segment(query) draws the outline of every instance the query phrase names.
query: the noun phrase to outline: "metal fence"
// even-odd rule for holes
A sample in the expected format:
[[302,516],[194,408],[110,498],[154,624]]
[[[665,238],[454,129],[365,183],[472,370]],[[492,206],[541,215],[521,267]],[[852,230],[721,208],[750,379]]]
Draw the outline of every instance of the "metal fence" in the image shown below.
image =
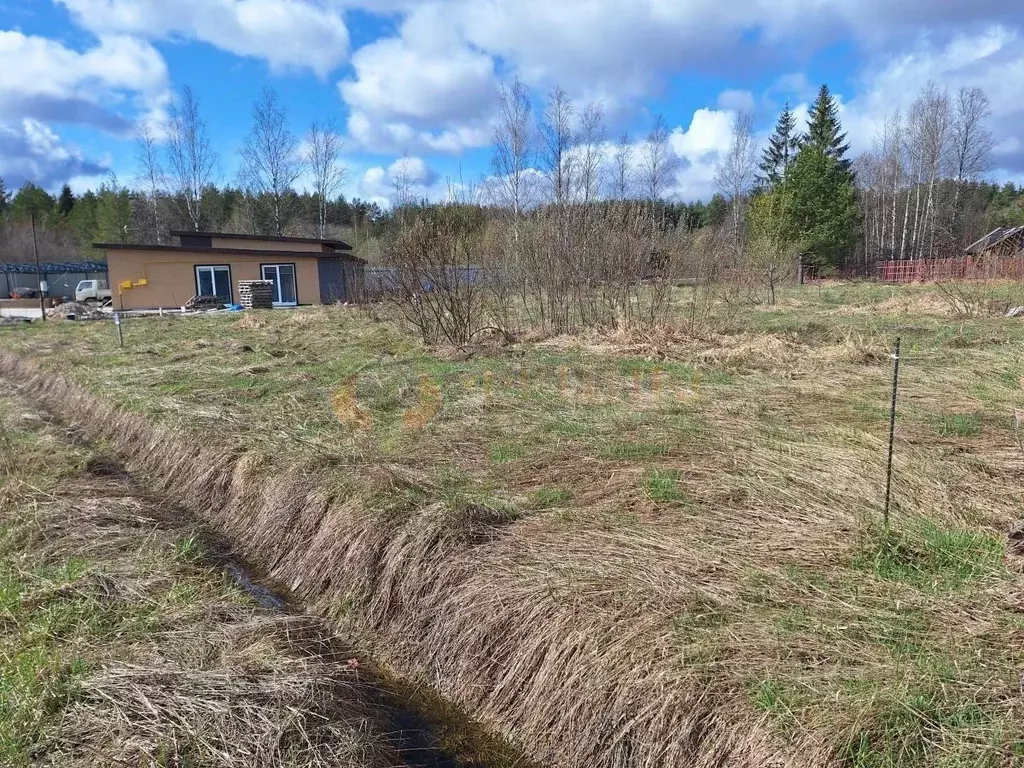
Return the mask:
[[[77,284],[83,280],[108,280],[107,263],[99,261],[82,261],[80,262],[44,262],[39,265],[39,277],[48,283],[48,295],[55,297],[73,297]],[[0,263],[0,290],[4,298],[19,289],[40,287],[35,262]]]

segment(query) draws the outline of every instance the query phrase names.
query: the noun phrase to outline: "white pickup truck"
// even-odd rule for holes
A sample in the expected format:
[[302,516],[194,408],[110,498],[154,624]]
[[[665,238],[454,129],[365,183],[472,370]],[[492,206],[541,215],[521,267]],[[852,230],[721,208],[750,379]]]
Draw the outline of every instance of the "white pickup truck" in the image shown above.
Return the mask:
[[107,286],[106,281],[100,280],[82,280],[77,286],[75,292],[75,299],[77,302],[92,303],[97,303],[104,306],[112,302],[112,292]]

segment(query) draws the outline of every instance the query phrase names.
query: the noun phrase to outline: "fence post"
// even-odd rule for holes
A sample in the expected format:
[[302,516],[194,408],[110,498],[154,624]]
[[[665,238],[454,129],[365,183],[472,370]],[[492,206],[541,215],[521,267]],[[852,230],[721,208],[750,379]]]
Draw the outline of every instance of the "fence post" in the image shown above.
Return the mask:
[[890,508],[894,437],[898,387],[901,350],[901,338],[897,337],[895,345],[891,400],[886,480],[884,511],[883,517],[885,530],[888,531],[890,526]]

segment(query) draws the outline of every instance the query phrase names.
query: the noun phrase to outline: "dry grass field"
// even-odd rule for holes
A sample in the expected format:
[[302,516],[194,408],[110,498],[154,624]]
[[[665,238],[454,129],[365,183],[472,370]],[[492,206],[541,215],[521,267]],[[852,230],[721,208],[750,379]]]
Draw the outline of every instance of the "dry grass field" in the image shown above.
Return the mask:
[[[722,307],[702,331],[487,340],[466,349],[426,349],[377,309],[321,308],[209,316],[128,319],[122,350],[110,325],[68,322],[0,329],[0,348],[38,366],[3,358],[2,371],[27,397],[116,450],[134,470],[202,516],[313,611],[360,638],[377,658],[406,679],[424,682],[543,764],[578,768],[713,766],[987,767],[1024,764],[1024,559],[1006,535],[1021,515],[1024,454],[1013,420],[1024,404],[1024,320],[999,317],[959,317],[944,294],[928,287],[826,284],[788,290],[776,307]],[[882,528],[892,343],[904,339],[890,531]]]
[[327,645],[328,634],[316,618],[281,614],[261,607],[218,568],[207,537],[161,501],[133,488],[116,459],[98,449],[79,443],[5,390],[0,402],[3,484],[0,490],[0,764],[71,766],[343,766],[347,768],[386,768],[400,763],[388,733],[392,723],[379,692]]

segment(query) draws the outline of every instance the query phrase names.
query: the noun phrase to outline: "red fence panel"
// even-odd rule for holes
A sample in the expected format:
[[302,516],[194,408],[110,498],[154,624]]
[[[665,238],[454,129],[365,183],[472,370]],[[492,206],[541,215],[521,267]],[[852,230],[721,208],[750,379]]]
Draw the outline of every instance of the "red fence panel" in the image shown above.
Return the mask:
[[1001,258],[979,256],[967,256],[955,258],[941,259],[892,260],[879,263],[879,277],[883,282],[894,283],[933,282],[968,279],[976,280],[1001,279],[1024,280],[1024,256]]

